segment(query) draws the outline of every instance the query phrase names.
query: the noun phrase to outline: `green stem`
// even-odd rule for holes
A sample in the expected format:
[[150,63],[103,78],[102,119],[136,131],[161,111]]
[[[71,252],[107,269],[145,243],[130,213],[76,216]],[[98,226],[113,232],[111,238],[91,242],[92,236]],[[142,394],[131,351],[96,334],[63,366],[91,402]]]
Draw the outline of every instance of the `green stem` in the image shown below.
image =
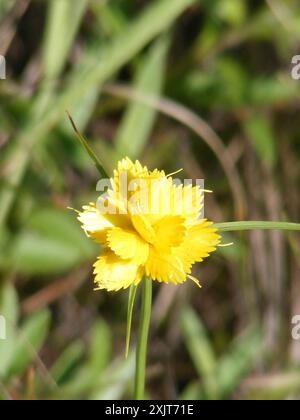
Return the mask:
[[125,354],[125,358],[127,358],[129,353],[130,340],[131,336],[131,331],[133,312],[136,295],[137,289],[138,288],[136,285],[132,284],[129,291],[128,306],[127,312],[126,333],[126,339]]
[[147,354],[147,349],[148,335],[151,315],[152,297],[152,280],[146,277],[143,279],[142,290],[142,304],[140,318],[139,334],[136,355],[136,361],[135,384],[135,391],[134,395],[136,400],[140,400],[144,399],[145,379],[146,360]]
[[217,223],[213,225],[220,231],[232,231],[253,230],[279,230],[300,231],[300,223],[281,222],[263,221],[243,221],[239,222],[235,222]]

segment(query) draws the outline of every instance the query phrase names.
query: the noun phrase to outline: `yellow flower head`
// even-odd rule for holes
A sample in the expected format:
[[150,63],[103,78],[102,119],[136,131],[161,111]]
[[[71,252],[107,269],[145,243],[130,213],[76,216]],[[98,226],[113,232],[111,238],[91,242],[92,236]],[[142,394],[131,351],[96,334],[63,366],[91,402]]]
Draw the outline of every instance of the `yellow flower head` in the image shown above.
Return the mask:
[[128,157],[119,162],[113,177],[110,181],[110,186],[106,193],[100,196],[96,204],[92,203],[84,207],[78,218],[86,234],[102,245],[103,250],[94,266],[96,289],[106,289],[110,291],[116,291],[122,288],[126,288],[133,284],[137,285],[145,275],[160,282],[177,284],[182,283],[188,278],[198,282],[190,273],[193,263],[201,261],[214,251],[219,243],[220,237],[211,222],[200,217],[203,206],[203,190],[198,186],[175,184],[172,177],[159,170],[150,171],[137,161],[133,163]]

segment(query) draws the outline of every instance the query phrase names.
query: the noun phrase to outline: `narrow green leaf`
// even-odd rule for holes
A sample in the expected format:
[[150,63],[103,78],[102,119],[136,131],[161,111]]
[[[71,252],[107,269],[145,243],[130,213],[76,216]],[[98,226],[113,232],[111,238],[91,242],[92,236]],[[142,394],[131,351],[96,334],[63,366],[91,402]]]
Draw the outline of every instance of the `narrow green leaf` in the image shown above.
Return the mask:
[[220,360],[217,367],[218,384],[221,396],[224,398],[234,391],[236,387],[244,376],[249,372],[256,357],[262,352],[263,337],[259,328],[255,327],[249,329],[232,343],[228,351]]
[[205,328],[197,314],[189,306],[183,309],[181,314],[180,323],[184,341],[199,377],[203,380],[203,386],[205,393],[207,399],[216,399],[218,395],[216,372],[217,361],[212,347],[206,332]]
[[124,28],[127,23],[127,17],[123,11],[118,6],[115,2],[92,2],[90,6],[93,12],[97,19],[98,23],[102,30],[105,34],[110,35],[119,33]]
[[46,23],[46,27],[43,50],[43,65],[44,77],[48,80],[55,79],[61,72],[66,61],[68,54],[82,18],[88,4],[88,0],[78,0],[74,1],[66,0],[50,0],[48,3],[48,9]]
[[80,132],[76,126],[70,114],[67,112],[68,117],[70,121],[76,135],[81,144],[93,161],[102,178],[110,179],[109,178],[109,177],[100,161],[88,144],[88,143],[84,137]]
[[262,114],[254,113],[249,116],[245,119],[243,123],[245,131],[248,137],[256,151],[260,159],[264,161],[270,165],[274,165],[276,163],[277,155],[276,142],[274,132],[269,119],[266,115]]
[[[76,125],[79,131],[84,131],[91,117],[97,103],[99,96],[101,92],[97,91],[97,89],[91,88],[82,95],[81,102],[72,108],[72,117],[73,121],[76,121]],[[70,126],[69,121],[65,120],[61,122],[60,127],[64,133],[68,135],[68,136],[73,135],[73,126]]]
[[135,369],[135,351],[132,351],[127,359],[122,358],[115,360],[101,376],[98,376],[98,380],[94,387],[93,391],[89,399],[96,400],[116,400],[121,399],[124,395],[125,390],[129,388],[129,383],[133,381]]
[[54,399],[60,398],[67,399],[80,399],[85,398],[100,378],[102,378],[112,355],[112,341],[110,328],[106,322],[100,319],[100,320],[94,323],[89,333],[90,335],[87,359],[80,364],[71,377],[60,386],[58,393],[53,396]]
[[215,13],[222,19],[231,25],[239,27],[244,24],[247,18],[247,3],[243,2],[239,0],[223,0],[216,3],[215,6]]
[[243,221],[239,222],[233,222],[217,223],[213,226],[220,231],[234,231],[255,230],[277,230],[300,231],[300,223],[283,222],[263,221]]
[[36,313],[27,319],[18,336],[15,347],[12,354],[10,364],[8,371],[8,376],[10,377],[17,374],[21,374],[31,362],[33,360],[37,357],[37,354],[47,335],[50,324],[50,314],[48,310],[43,310]]
[[192,381],[188,383],[179,396],[179,400],[203,400],[205,399],[205,395],[203,391],[203,388],[200,382],[200,380],[195,380],[197,381]]
[[3,282],[0,287],[0,315],[4,316],[5,318],[11,325],[16,326],[17,324],[19,313],[19,309],[18,298],[17,293],[15,288],[11,282]]
[[68,346],[59,357],[55,362],[50,371],[51,375],[55,381],[59,384],[63,382],[69,373],[79,360],[80,360],[84,353],[84,347],[82,342],[78,340]]
[[134,306],[136,295],[136,294],[138,287],[133,284],[130,288],[129,290],[128,305],[127,317],[126,330],[126,340],[125,351],[125,355],[126,359],[128,357],[130,342],[131,333],[132,319]]
[[97,372],[96,375],[98,375],[106,368],[109,363],[110,359],[112,355],[112,340],[110,327],[108,325],[103,319],[99,319],[93,326],[91,330],[91,335],[90,339],[88,364],[89,368],[92,372]]
[[[153,126],[156,114],[157,113],[155,109],[137,102],[133,100],[128,106],[116,136],[116,146],[118,155],[122,157],[126,155],[133,159],[137,158],[143,149],[148,139]],[[142,63],[137,73],[134,88],[141,94],[146,94],[159,95],[162,87],[167,53],[169,44],[169,37],[163,36],[154,45]]]
[[[216,379],[218,392],[218,397],[221,399],[228,397],[236,388],[245,375],[249,372],[257,355],[261,353],[262,349],[263,339],[260,329],[254,326],[250,328],[232,342],[224,355],[217,361],[214,375]],[[201,379],[197,381],[190,382],[183,391],[180,396],[181,399],[204,399],[206,395]]]
[[14,286],[9,282],[5,282],[1,285],[0,294],[0,315],[4,317],[4,323],[6,340],[0,340],[0,377],[1,379],[6,376],[11,360],[13,352],[16,346],[17,323],[19,311],[18,298]]

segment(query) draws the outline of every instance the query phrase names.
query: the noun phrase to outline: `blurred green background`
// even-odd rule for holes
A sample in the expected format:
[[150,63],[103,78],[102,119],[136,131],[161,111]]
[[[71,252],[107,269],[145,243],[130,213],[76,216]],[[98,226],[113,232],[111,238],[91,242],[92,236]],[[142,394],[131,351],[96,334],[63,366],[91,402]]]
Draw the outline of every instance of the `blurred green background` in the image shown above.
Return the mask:
[[[300,143],[299,109],[300,82],[291,78],[291,60],[300,50],[300,7],[296,0],[0,0],[0,52],[7,60],[7,79],[0,81],[0,312],[7,320],[7,340],[0,340],[0,399],[108,399],[131,398],[135,356],[124,359],[125,328],[128,292],[110,293],[94,292],[91,265],[99,251],[84,235],[68,206],[79,208],[96,197],[97,171],[76,140],[65,113],[69,111],[110,172],[120,157],[138,158],[145,164],[172,172],[182,167],[184,178],[205,178],[206,188],[214,190],[206,197],[205,215],[216,222],[235,220],[299,220]],[[195,272],[204,287],[200,290],[188,282],[184,286],[155,285],[147,374],[148,397],[155,399],[205,399],[300,398],[300,342],[291,339],[292,317],[300,312],[300,241],[296,233],[256,232],[224,235],[224,242],[234,242],[234,246],[220,249],[206,262],[197,266]],[[136,307],[133,323],[136,332],[138,311]]]

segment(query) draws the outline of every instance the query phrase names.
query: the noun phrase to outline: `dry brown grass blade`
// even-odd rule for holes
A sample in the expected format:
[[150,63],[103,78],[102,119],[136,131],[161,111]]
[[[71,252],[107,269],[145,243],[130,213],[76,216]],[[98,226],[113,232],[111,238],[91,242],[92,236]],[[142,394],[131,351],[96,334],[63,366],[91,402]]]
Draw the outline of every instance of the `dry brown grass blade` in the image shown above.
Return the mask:
[[221,139],[208,123],[192,111],[170,99],[163,97],[157,97],[153,95],[143,93],[135,90],[128,86],[117,84],[108,84],[103,87],[102,91],[108,94],[128,99],[137,101],[154,108],[162,113],[171,117],[185,125],[199,136],[208,146],[214,153],[219,161],[226,175],[234,198],[235,216],[236,220],[242,220],[246,212],[246,201],[243,187],[233,161],[227,149],[224,145]]
[[57,300],[63,296],[68,293],[73,292],[82,284],[86,277],[89,271],[89,266],[85,266],[74,272],[70,273],[67,277],[61,278],[49,285],[39,291],[22,302],[22,312],[25,314],[30,314],[42,308],[47,306]]

